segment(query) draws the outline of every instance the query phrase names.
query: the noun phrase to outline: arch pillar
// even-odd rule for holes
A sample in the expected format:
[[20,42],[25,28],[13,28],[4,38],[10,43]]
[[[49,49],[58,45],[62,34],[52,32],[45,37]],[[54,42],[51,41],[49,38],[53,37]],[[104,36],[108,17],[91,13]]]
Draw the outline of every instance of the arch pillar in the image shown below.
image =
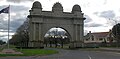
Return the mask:
[[75,18],[73,22],[74,22],[74,32],[73,39],[72,39],[70,44],[70,48],[76,48],[83,47],[83,38],[84,32],[83,34],[84,28],[83,30],[84,25],[83,27],[84,23],[83,22],[84,18]]

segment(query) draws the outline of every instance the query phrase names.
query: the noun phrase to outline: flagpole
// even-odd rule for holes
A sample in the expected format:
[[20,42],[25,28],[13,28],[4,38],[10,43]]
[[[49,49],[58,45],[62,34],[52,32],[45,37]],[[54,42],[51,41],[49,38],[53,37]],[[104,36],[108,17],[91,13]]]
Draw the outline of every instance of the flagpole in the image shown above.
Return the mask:
[[9,48],[9,36],[10,24],[10,6],[9,4],[8,16],[8,50]]

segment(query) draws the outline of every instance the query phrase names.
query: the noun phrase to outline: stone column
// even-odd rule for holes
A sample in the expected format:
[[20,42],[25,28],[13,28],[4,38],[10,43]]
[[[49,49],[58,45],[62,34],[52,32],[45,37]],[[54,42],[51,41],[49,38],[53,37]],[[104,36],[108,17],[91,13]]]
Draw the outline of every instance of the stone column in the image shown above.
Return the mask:
[[30,42],[30,46],[28,47],[33,47],[34,45],[33,39],[34,41],[35,39],[35,23],[33,23],[35,22],[31,23],[30,32],[31,32],[30,36],[31,36],[30,40],[31,38]]
[[35,39],[35,23],[34,22],[30,22],[29,31],[30,32],[29,37],[30,38],[29,42],[28,47],[33,47],[34,46],[34,42],[33,42]]
[[78,40],[77,36],[78,37],[77,31],[78,33],[77,28],[77,24],[75,24],[76,30],[75,29],[76,33],[75,34],[77,35],[75,36],[76,38],[75,42],[76,41]]
[[36,32],[35,34],[36,28],[35,27],[35,23],[33,23],[33,32],[32,30],[33,34],[33,40],[35,40],[35,36]]
[[80,41],[83,41],[84,29],[83,31],[84,27],[83,29],[83,24],[80,24],[79,28],[80,26]]
[[41,40],[41,24],[39,22],[39,40]]
[[39,45],[41,46],[38,46],[42,48],[43,46],[43,42],[42,33],[43,35],[42,28],[42,23],[40,23],[39,26]]
[[84,47],[84,40],[83,35],[84,37],[84,31],[83,24],[80,24],[80,39],[81,47]]

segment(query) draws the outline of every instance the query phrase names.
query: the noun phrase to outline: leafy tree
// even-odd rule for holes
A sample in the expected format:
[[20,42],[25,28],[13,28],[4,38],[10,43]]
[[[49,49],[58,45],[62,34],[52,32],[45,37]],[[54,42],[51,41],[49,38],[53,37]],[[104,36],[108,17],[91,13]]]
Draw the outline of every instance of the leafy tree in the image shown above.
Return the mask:
[[55,47],[59,46],[60,47],[61,45],[62,49],[64,44],[68,44],[69,42],[69,37],[67,36],[69,36],[67,32],[65,31],[58,31],[58,29],[55,29],[51,31],[48,31],[46,36],[45,37],[45,41],[44,42],[46,45],[46,47],[48,43],[49,44],[51,48],[53,43],[55,46]]
[[112,29],[112,32],[117,42],[120,43],[120,23],[119,23],[115,25],[114,25]]
[[1,40],[0,41],[0,45],[2,45],[6,43],[7,42],[5,42]]

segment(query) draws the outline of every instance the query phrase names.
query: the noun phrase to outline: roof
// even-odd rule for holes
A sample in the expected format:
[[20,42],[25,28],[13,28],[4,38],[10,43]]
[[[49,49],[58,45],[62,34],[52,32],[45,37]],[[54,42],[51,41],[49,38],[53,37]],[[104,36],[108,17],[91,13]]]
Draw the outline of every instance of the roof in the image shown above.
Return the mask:
[[94,32],[96,33],[92,33],[90,34],[96,37],[105,37],[110,33],[108,32]]

